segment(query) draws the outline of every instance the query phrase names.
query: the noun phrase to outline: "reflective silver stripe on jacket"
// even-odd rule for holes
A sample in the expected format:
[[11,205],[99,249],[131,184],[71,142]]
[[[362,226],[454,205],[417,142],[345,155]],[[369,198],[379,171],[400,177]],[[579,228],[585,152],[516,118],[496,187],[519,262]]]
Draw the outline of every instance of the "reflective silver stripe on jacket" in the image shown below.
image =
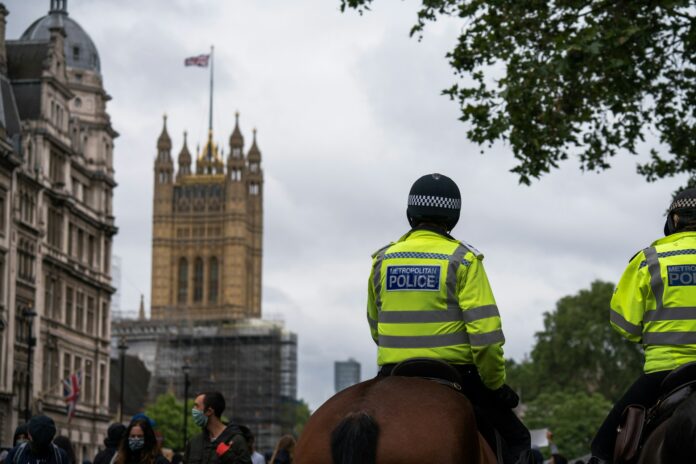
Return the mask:
[[496,305],[486,305],[482,306],[463,311],[462,315],[464,322],[469,323],[478,320],[499,316],[499,312]]
[[643,336],[643,340],[644,344],[659,345],[673,345],[696,344],[696,332],[646,332]]
[[371,318],[370,319],[369,314],[367,318],[369,326],[371,330],[377,330],[378,326],[378,322]]
[[379,323],[426,323],[449,322],[458,322],[462,321],[462,312],[458,307],[457,309],[439,310],[424,310],[402,311],[381,311],[379,314]]
[[433,348],[464,344],[469,344],[469,335],[465,332],[457,332],[455,333],[434,335],[414,336],[395,336],[379,335],[378,343],[380,347],[387,348]]
[[656,309],[659,310],[663,308],[664,283],[661,275],[659,259],[655,247],[649,247],[643,250],[645,255],[650,276],[650,283],[652,291],[656,301]]
[[496,343],[503,343],[505,340],[502,330],[495,330],[497,331],[488,332],[480,334],[468,334],[470,341],[471,346],[483,346],[490,345]]
[[630,334],[637,336],[641,336],[642,332],[642,326],[633,324],[625,319],[622,315],[615,311],[616,310],[610,309],[610,321]]
[[469,250],[463,245],[458,245],[451,256],[449,258],[446,281],[447,299],[447,310],[457,309],[461,309],[459,305],[457,290],[457,272],[459,267],[464,259],[464,257]]
[[373,287],[375,294],[375,305],[378,312],[381,311],[382,302],[381,301],[381,272],[382,262],[384,258],[385,252],[388,247],[386,247],[378,252],[377,256],[376,254],[373,270]]
[[646,311],[643,318],[645,322],[665,321],[688,320],[692,320],[696,319],[696,307],[672,307],[664,308],[657,310]]
[[492,317],[500,316],[496,305],[487,305],[464,311],[458,308],[454,309],[440,310],[423,310],[401,311],[383,311],[379,313],[379,323],[425,323],[448,322],[456,322],[463,321],[467,323]]

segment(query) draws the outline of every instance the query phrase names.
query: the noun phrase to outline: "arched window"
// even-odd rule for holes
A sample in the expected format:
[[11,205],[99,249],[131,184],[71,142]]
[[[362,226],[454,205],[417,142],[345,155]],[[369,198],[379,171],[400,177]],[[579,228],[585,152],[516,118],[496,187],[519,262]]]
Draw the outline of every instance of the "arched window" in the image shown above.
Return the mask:
[[199,257],[195,258],[194,271],[194,279],[193,298],[194,302],[201,302],[203,298],[203,260]]
[[188,264],[186,258],[182,257],[179,261],[178,276],[178,304],[184,304],[187,302],[188,294]]
[[218,261],[216,257],[211,257],[209,261],[209,289],[208,287],[209,294],[208,298],[209,302],[213,303],[217,302],[218,297],[219,279],[219,272]]

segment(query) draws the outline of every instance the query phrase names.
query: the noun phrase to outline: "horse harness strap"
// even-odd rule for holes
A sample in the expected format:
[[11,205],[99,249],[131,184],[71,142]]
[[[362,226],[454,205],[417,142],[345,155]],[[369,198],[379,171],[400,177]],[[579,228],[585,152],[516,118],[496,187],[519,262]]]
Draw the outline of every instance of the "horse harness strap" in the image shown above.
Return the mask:
[[462,390],[462,386],[457,382],[450,381],[443,379],[432,377],[420,377],[427,380],[433,381],[437,383],[451,388],[459,392],[463,391]]

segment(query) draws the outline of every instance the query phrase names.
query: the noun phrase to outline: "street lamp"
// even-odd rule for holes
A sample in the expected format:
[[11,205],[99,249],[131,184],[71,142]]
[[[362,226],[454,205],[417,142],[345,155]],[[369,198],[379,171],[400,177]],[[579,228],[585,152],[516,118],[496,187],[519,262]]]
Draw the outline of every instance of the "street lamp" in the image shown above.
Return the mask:
[[36,343],[36,339],[33,334],[33,319],[38,315],[30,306],[22,312],[22,316],[28,321],[28,335],[27,344],[28,348],[27,363],[27,374],[25,404],[25,421],[28,422],[31,418],[31,409],[30,405],[32,393],[32,369],[33,349]]
[[186,360],[185,363],[182,367],[184,374],[184,396],[183,417],[184,421],[183,424],[183,445],[182,450],[184,450],[186,446],[187,440],[187,420],[190,413],[187,406],[189,384],[189,376],[190,366]]
[[33,349],[36,344],[36,339],[33,333],[33,319],[37,314],[30,306],[22,312],[22,314],[28,324],[28,330],[27,345],[28,349],[27,362],[27,374],[25,404],[25,419],[28,423],[31,417],[31,406],[30,408],[31,401],[33,377],[32,375],[33,367],[32,363],[33,359]]
[[120,355],[120,397],[119,418],[119,422],[123,423],[124,392],[125,365],[125,354],[128,348],[125,336],[121,336],[119,343],[117,347],[119,351]]

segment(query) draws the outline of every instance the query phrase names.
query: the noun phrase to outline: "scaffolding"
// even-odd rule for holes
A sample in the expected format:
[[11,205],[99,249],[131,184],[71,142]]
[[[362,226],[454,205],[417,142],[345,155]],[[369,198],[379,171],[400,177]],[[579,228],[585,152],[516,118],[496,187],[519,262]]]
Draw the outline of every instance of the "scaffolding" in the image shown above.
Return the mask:
[[[189,366],[190,398],[194,398],[196,394],[214,390],[220,391],[226,399],[227,406],[223,416],[229,421],[249,427],[255,435],[258,449],[270,451],[281,436],[292,431],[294,424],[293,408],[297,401],[297,335],[286,330],[281,322],[256,319],[244,319],[231,321],[211,323],[182,321],[167,323],[157,322],[157,328],[149,327],[153,321],[129,321],[127,331],[124,322],[116,323],[118,333],[136,342],[130,345],[136,352],[139,346],[148,346],[148,353],[143,353],[144,357],[154,357],[148,400],[152,401],[161,394],[170,393],[181,399],[184,395],[184,364]],[[142,337],[149,333],[152,337]]]

